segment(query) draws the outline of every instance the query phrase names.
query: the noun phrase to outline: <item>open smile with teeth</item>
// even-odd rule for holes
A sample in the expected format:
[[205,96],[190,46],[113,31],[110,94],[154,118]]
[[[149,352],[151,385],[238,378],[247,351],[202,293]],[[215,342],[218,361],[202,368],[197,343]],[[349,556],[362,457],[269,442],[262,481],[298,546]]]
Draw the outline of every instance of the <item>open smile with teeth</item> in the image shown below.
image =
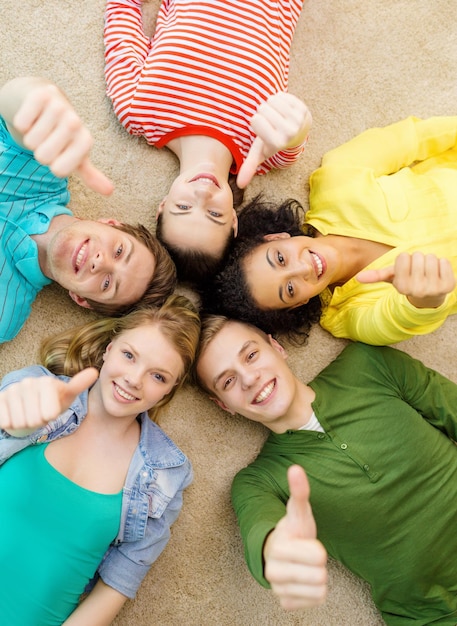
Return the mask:
[[269,383],[268,383],[254,399],[253,404],[258,404],[263,402],[269,398],[275,388],[276,382],[277,381],[273,380]]
[[78,272],[80,268],[83,258],[84,260],[86,250],[88,245],[86,241],[81,247],[76,258],[75,263],[75,268],[76,272]]
[[318,277],[319,279],[323,272],[323,264],[319,256],[315,253],[311,251],[310,250],[310,254],[313,261],[314,266],[316,270],[317,279]]
[[190,182],[198,182],[206,184],[211,184],[217,187],[220,187],[216,178],[212,176],[210,176],[203,174],[204,175],[197,176],[193,178]]
[[116,384],[114,382],[114,386],[116,393],[126,400],[129,401],[134,401],[139,399],[128,393],[123,389]]

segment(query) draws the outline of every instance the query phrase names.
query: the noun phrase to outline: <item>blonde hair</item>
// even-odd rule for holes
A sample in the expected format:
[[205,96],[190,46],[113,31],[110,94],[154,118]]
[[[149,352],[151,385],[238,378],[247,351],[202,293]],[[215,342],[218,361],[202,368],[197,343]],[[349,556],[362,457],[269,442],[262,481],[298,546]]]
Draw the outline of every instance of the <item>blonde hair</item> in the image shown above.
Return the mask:
[[158,403],[149,411],[150,417],[155,420],[159,409],[169,402],[179,388],[183,385],[195,359],[200,333],[200,318],[193,304],[185,297],[178,294],[169,297],[161,307],[142,307],[120,318],[110,317],[95,320],[78,327],[66,330],[43,341],[40,351],[40,359],[43,365],[56,375],[72,376],[86,367],[93,366],[100,370],[103,364],[103,355],[108,344],[116,337],[127,331],[143,325],[157,325],[179,354],[183,362],[182,371],[174,388]]

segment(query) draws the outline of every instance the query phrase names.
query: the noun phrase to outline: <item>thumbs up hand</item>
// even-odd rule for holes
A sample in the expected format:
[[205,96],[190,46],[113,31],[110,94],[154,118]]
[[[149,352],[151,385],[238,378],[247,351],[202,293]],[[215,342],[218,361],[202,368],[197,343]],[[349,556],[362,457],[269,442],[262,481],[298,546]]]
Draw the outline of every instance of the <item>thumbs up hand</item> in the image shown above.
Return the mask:
[[325,600],[327,589],[327,556],[324,546],[317,540],[316,526],[309,501],[309,483],[305,472],[300,466],[294,465],[288,469],[288,478],[290,493],[286,514],[278,523],[267,539],[264,547],[265,577],[271,585],[274,593],[278,596],[281,606],[288,611],[320,605]]
[[437,308],[443,304],[448,293],[452,292],[456,286],[456,280],[451,263],[447,258],[439,258],[433,254],[424,254],[419,251],[412,254],[406,253],[399,254],[393,266],[376,270],[363,270],[356,275],[356,279],[362,283],[389,282],[396,288],[399,293],[405,295],[411,304],[417,308]]
[[45,376],[25,378],[16,383],[12,384],[0,393],[0,428],[4,430],[13,436],[20,437],[26,436],[41,426],[56,418],[68,408],[77,396],[94,383],[98,376],[98,372],[95,368],[91,367],[78,372],[70,381],[66,382],[52,376]]
[[4,84],[0,90],[0,112],[17,142],[34,152],[36,160],[48,166],[57,177],[65,177],[74,172],[80,176],[86,185],[95,191],[108,196],[113,192],[113,183],[91,163],[89,155],[93,142],[91,134],[65,95],[57,86],[42,78],[36,77],[17,77]]
[[255,174],[258,166],[265,160],[282,150],[296,147],[302,144],[308,136],[312,121],[312,117],[307,105],[294,95],[287,92],[279,92],[269,97],[267,101],[260,105],[256,113],[251,120],[251,126],[256,135],[253,143],[239,171],[237,178],[237,186],[242,189],[247,186]]

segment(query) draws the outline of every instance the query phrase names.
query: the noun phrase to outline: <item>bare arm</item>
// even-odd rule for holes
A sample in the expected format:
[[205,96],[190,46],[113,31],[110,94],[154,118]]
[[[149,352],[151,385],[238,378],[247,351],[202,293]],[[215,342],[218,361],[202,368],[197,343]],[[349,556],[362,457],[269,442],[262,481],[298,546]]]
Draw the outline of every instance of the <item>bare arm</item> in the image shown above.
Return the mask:
[[108,626],[110,625],[126,602],[127,597],[107,585],[100,579],[99,579],[93,589],[64,623],[63,626]]
[[0,114],[4,119],[11,134],[18,144],[32,151],[37,161],[48,166],[57,177],[65,177],[74,171],[81,177],[87,186],[100,193],[108,195],[114,190],[111,181],[90,162],[89,155],[93,142],[89,131],[83,123],[66,97],[60,89],[45,79],[36,77],[20,77],[7,82],[0,90]]

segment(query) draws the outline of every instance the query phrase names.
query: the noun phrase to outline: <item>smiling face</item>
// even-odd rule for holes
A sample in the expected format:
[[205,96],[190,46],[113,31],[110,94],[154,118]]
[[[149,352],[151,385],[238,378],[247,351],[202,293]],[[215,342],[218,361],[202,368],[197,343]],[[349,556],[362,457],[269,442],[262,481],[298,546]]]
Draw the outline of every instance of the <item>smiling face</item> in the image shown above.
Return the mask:
[[276,432],[283,432],[285,423],[293,412],[298,396],[298,382],[286,363],[286,355],[282,347],[273,339],[264,335],[255,328],[239,322],[228,321],[210,342],[199,359],[197,366],[197,375],[221,407],[233,413],[238,413],[254,421],[259,422]]
[[165,242],[174,246],[197,249],[218,258],[222,253],[232,230],[237,231],[237,217],[233,205],[233,194],[227,180],[215,175],[214,168],[210,165],[205,166],[206,172],[200,164],[198,168],[187,170],[175,179],[160,206],[158,212],[162,217],[162,234]]
[[109,414],[115,416],[134,416],[153,407],[169,393],[170,393],[183,374],[183,360],[170,341],[164,337],[158,324],[149,324],[125,331],[118,336],[107,346],[99,378],[96,384],[105,410]]
[[87,306],[86,298],[98,302],[109,302],[117,305],[132,304],[140,299],[147,287],[154,273],[155,261],[153,254],[140,242],[132,236],[115,228],[111,224],[88,220],[77,220],[57,231],[49,243],[47,255],[48,275],[71,293],[71,297],[82,306]]
[[289,309],[305,304],[313,297],[319,294],[327,287],[335,281],[338,269],[338,259],[335,249],[324,241],[324,238],[313,238],[305,236],[296,236],[292,237],[285,232],[265,236],[265,242],[256,247],[246,258],[243,263],[246,281],[253,299],[261,309]]

